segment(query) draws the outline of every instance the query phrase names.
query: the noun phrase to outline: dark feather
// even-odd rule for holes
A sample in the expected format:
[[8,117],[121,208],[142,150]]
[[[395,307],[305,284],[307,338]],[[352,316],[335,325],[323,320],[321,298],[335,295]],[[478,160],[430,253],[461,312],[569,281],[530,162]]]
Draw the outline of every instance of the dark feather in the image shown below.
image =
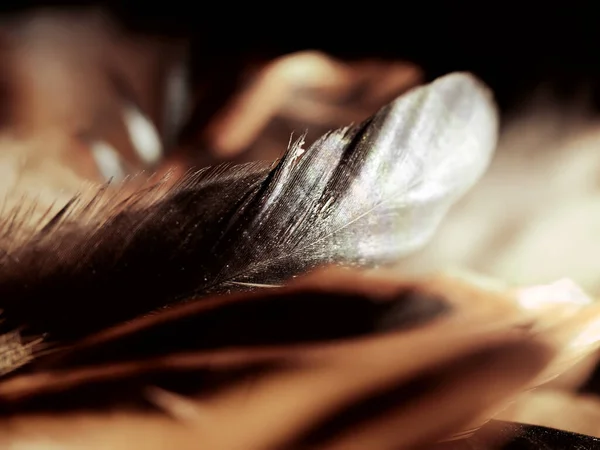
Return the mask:
[[600,442],[598,438],[540,426],[498,421],[492,421],[471,438],[432,446],[432,450],[488,450],[492,449],[499,450],[562,450],[567,449],[594,450],[600,447]]
[[[337,274],[329,270],[309,279],[298,286],[211,298],[185,305],[106,330],[57,353],[38,358],[29,368],[31,382],[27,389],[4,390],[0,382],[0,414],[16,407],[19,412],[49,408],[72,409],[144,403],[144,392],[148,386],[156,386],[182,394],[197,394],[214,395],[221,389],[239,383],[245,378],[276,370],[291,369],[290,362],[302,358],[311,345],[316,346],[413,329],[447,315],[453,309],[441,292],[425,285],[396,282],[389,288],[374,292],[375,280],[361,284],[352,282],[362,277],[355,272]],[[318,286],[326,277],[333,286]],[[341,308],[344,312],[343,321],[338,318]]]
[[86,203],[80,198],[62,210],[38,233],[15,247],[9,232],[2,241],[6,250],[0,266],[0,303],[7,332],[23,325],[30,336],[48,335],[50,340],[67,343],[106,327],[165,306],[202,295],[240,290],[244,283],[263,284],[283,283],[293,277],[327,263],[366,266],[394,261],[427,242],[449,206],[477,180],[487,166],[496,143],[497,115],[489,92],[476,80],[467,74],[452,74],[404,95],[361,125],[330,132],[304,151],[302,139],[291,146],[279,162],[215,167],[190,176],[154,201],[148,193],[134,195],[118,205],[115,200],[97,202],[83,217],[78,211],[86,210]]
[[[389,292],[380,286],[374,291],[374,282],[362,286],[352,283],[358,274],[348,273],[334,287],[311,285],[261,291],[254,293],[239,293],[178,306],[169,310],[114,327],[76,343],[63,352],[43,358],[34,365],[35,369],[64,368],[93,364],[123,362],[181,352],[235,348],[275,347],[355,339],[386,332],[408,329],[448,313],[451,308],[442,292],[422,284],[398,283]],[[336,280],[335,274],[327,272],[328,279]],[[339,320],[340,310],[343,310],[343,320]]]
[[[451,278],[441,277],[418,282],[348,270],[327,270],[315,274],[287,287],[262,292],[231,295],[180,306],[108,331],[77,345],[32,373],[15,375],[0,383],[0,428],[12,444],[29,442],[32,436],[15,434],[15,424],[22,423],[42,437],[48,426],[54,434],[69,429],[68,435],[54,439],[67,449],[73,438],[92,441],[82,421],[99,421],[103,433],[113,439],[124,438],[115,425],[136,429],[135,418],[140,417],[144,425],[159,420],[158,434],[170,442],[179,431],[186,436],[184,449],[199,438],[211,448],[289,449],[368,448],[414,448],[477,426],[493,409],[527,387],[554,358],[552,339],[533,334],[526,327],[514,328],[522,319],[497,318],[503,308],[491,308],[498,300],[495,295]],[[141,448],[150,448],[155,439],[142,432],[134,443]],[[205,428],[202,420],[189,415],[204,412],[212,426]],[[339,311],[347,303],[349,312],[332,319],[332,309]],[[445,336],[444,346],[439,346],[439,335]],[[188,409],[188,419],[177,412]],[[472,314],[475,309],[489,314]],[[492,390],[489,377],[495,376]]]

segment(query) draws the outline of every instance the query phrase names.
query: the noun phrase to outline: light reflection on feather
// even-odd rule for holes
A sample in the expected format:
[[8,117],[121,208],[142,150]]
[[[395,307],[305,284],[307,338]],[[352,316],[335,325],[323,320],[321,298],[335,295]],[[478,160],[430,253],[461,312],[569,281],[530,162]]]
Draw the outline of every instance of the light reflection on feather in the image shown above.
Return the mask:
[[[154,184],[127,197],[86,200],[85,196],[66,206],[53,227],[16,247],[7,235],[1,244],[9,241],[12,249],[2,258],[0,291],[8,327],[27,324],[32,335],[49,333],[50,339],[69,340],[148,311],[210,293],[229,292],[241,283],[279,285],[296,276],[327,263],[366,266],[393,262],[422,245],[432,235],[449,206],[480,177],[487,166],[496,144],[497,112],[487,89],[471,75],[454,73],[400,97],[363,124],[330,132],[306,149],[299,159],[295,157],[304,143],[301,137],[274,166],[266,161],[237,166],[225,165],[199,171],[167,189]],[[84,222],[81,211],[88,211]]]

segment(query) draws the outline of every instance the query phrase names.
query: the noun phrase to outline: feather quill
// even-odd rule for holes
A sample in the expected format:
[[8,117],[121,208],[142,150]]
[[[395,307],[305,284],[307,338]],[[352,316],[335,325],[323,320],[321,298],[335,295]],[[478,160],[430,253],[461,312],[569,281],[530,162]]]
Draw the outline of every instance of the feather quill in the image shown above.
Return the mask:
[[[80,198],[72,201],[27,241],[15,246],[7,229],[1,243],[5,248],[0,264],[0,307],[7,330],[23,327],[32,335],[69,342],[109,326],[168,305],[203,295],[241,290],[246,285],[283,283],[291,278],[327,263],[364,266],[393,262],[424,244],[431,236],[448,208],[481,176],[489,162],[496,144],[498,123],[495,106],[489,91],[475,78],[465,73],[451,74],[401,96],[364,123],[328,133],[305,150],[301,138],[275,163],[255,163],[206,169],[188,177],[154,201],[139,200],[140,195],[117,205],[112,201],[99,201],[90,209]],[[83,218],[79,211],[102,211],[98,214]]]

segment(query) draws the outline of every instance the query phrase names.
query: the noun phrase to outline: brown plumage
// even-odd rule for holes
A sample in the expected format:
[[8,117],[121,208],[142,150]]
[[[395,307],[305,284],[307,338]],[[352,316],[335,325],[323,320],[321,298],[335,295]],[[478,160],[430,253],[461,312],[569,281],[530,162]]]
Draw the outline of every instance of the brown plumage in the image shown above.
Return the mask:
[[[596,349],[597,305],[575,295],[554,306],[562,294],[560,285],[543,288],[542,304],[524,300],[525,293],[450,275],[411,280],[393,271],[365,271],[366,267],[392,263],[428,241],[447,210],[483,173],[495,144],[496,120],[494,105],[484,86],[466,74],[455,74],[407,94],[361,124],[329,133],[308,147],[299,138],[278,161],[204,169],[181,178],[139,175],[123,183],[98,184],[107,173],[135,173],[156,150],[156,142],[139,140],[134,134],[169,136],[169,126],[161,127],[160,103],[130,89],[127,75],[113,70],[119,62],[107,69],[88,68],[113,97],[116,116],[127,110],[123,124],[140,159],[136,163],[110,131],[113,125],[79,127],[59,119],[54,126],[36,125],[38,140],[24,142],[21,136],[5,136],[3,148],[24,149],[29,158],[15,157],[16,150],[3,155],[9,190],[1,224],[0,307],[2,311],[0,402],[0,443],[7,447],[170,448],[277,449],[405,448],[518,445],[595,446],[594,438],[488,420],[504,412],[524,392],[565,372]],[[252,102],[232,102],[207,134],[215,144],[238,124],[243,128],[236,145],[215,145],[217,152],[248,150],[274,113],[293,120],[312,110],[363,118],[394,92],[414,83],[417,71],[403,79],[397,75],[411,66],[341,63],[321,54],[308,52],[265,65],[247,88]],[[345,83],[315,84],[334,105],[294,93],[284,105],[265,101],[266,79],[277,81],[299,61],[309,61]],[[260,122],[244,114],[244,107],[262,102],[268,107]],[[387,66],[391,77],[379,86],[374,81]],[[300,78],[283,79],[283,96]],[[318,269],[322,265],[354,266],[354,270]],[[345,103],[335,104],[358,84],[360,88]],[[95,95],[85,113],[92,113],[102,95]],[[43,85],[30,99],[34,104],[42,99]],[[54,187],[36,199],[37,186]],[[301,112],[289,107],[305,98]],[[112,149],[96,144],[103,139],[111,143]],[[37,149],[51,149],[43,159]],[[321,120],[322,127],[341,124]],[[58,118],[46,109],[50,121]]]

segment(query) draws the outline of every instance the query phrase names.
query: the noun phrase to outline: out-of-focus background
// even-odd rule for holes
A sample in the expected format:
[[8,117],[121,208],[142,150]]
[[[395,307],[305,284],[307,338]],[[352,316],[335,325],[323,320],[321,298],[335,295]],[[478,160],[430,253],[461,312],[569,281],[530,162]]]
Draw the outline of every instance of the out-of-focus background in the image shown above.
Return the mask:
[[530,284],[570,276],[593,293],[600,294],[600,264],[595,260],[600,251],[600,164],[597,108],[600,97],[600,65],[597,58],[600,33],[595,27],[593,6],[561,7],[526,5],[451,3],[414,5],[373,3],[331,8],[303,3],[240,6],[175,2],[139,5],[125,2],[23,3],[2,7],[0,33],[0,186],[15,205],[23,192],[49,202],[69,197],[84,184],[123,179],[140,171],[181,174],[187,169],[222,162],[277,158],[287,146],[292,133],[308,132],[308,142],[329,129],[362,120],[407,89],[453,70],[471,70],[492,87],[502,111],[503,130],[499,152],[487,175],[451,213],[431,244],[399,265],[405,272],[424,272],[456,266],[465,267],[518,284]]

